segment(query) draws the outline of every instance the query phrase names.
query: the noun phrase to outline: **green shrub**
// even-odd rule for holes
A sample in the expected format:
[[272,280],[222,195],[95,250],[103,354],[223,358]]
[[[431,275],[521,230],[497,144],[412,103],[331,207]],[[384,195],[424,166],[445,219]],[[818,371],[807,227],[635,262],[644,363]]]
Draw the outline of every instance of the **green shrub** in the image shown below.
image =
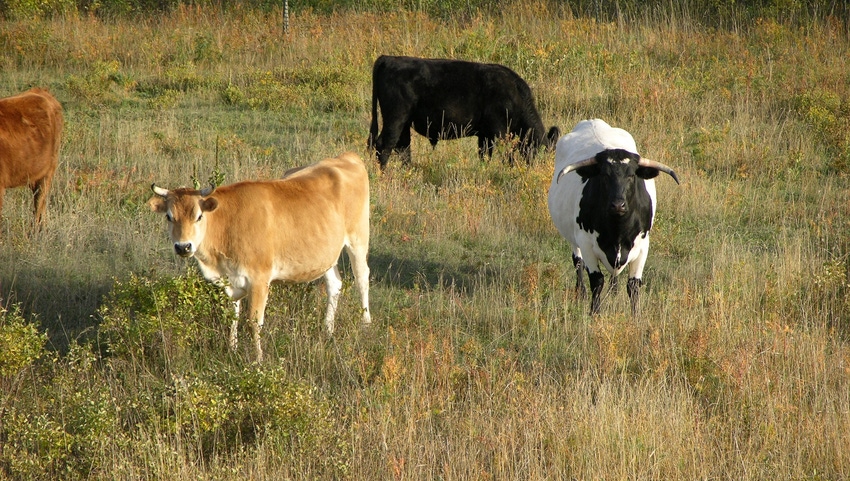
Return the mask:
[[176,63],[168,67],[164,73],[165,83],[167,87],[175,90],[184,91],[197,88],[204,83],[202,78],[198,72],[198,69],[193,61]]
[[24,319],[19,305],[13,305],[10,311],[0,306],[0,378],[4,392],[8,392],[11,379],[17,377],[21,371],[34,363],[42,355],[42,349],[46,342],[47,338],[46,334],[39,331],[35,324],[28,322]]
[[15,67],[31,66],[37,68],[43,68],[56,62],[65,62],[67,55],[66,43],[58,38],[48,24],[44,21],[32,20],[33,21],[6,22],[0,30],[0,66],[11,71]]
[[242,104],[245,100],[245,95],[242,91],[238,86],[232,84],[228,84],[224,89],[222,93],[222,99],[226,104],[231,105],[238,105]]
[[223,54],[216,44],[215,40],[211,34],[197,34],[193,41],[193,60],[199,63],[216,64],[223,59]]
[[6,0],[0,3],[0,14],[10,19],[34,19],[46,16],[57,15],[76,11],[76,4],[74,0]]
[[793,102],[797,114],[802,120],[814,133],[817,140],[824,146],[828,157],[826,163],[827,167],[833,171],[843,173],[850,173],[850,118],[850,103],[834,92],[826,90],[817,89],[801,94]]
[[199,375],[174,376],[172,396],[174,423],[187,438],[200,444],[207,455],[214,453],[234,452],[244,445],[266,440],[276,447],[287,464],[310,463],[339,473],[347,470],[345,459],[346,445],[335,424],[333,411],[330,404],[321,398],[313,388],[306,384],[289,381],[284,366],[267,368],[254,365],[246,369],[222,367]]
[[70,75],[66,82],[69,92],[80,100],[95,105],[114,104],[120,102],[130,92],[135,91],[138,83],[121,73],[121,64],[115,60],[109,61],[96,61],[88,72],[83,75]]
[[3,435],[5,445],[0,458],[0,465],[5,473],[16,479],[50,479],[49,474],[63,472],[70,458],[67,435],[55,418],[47,413],[39,413],[23,412],[14,406],[4,414]]
[[225,352],[230,325],[235,316],[231,302],[221,288],[209,283],[192,268],[187,275],[174,278],[154,279],[133,275],[127,281],[117,281],[98,312],[102,320],[100,334],[109,353],[120,361],[137,363],[152,371],[164,375],[176,367],[192,365],[196,361],[203,361],[209,356],[209,352]]
[[[42,383],[43,392],[31,388],[11,402],[0,426],[0,438],[4,439],[5,447],[0,453],[0,464],[14,479],[52,479],[86,477],[92,473],[109,468],[103,465],[109,459],[102,454],[109,448],[126,438],[119,428],[119,409],[108,384],[103,381],[96,363],[97,357],[90,346],[73,343],[65,357],[52,356],[35,374]],[[33,393],[40,399],[34,402]]]
[[313,110],[331,112],[340,110],[349,111],[362,107],[356,93],[350,86],[356,79],[355,74],[352,70],[319,66],[254,72],[240,85],[229,84],[222,92],[222,97],[227,104],[239,105],[255,110],[305,112]]

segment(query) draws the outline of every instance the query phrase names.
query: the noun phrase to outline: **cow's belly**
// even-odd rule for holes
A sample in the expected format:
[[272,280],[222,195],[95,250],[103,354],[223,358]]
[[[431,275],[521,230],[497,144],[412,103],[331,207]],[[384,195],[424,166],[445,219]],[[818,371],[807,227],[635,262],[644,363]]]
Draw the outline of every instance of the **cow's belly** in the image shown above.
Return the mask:
[[446,117],[439,113],[429,115],[415,116],[412,122],[414,130],[421,135],[430,139],[453,139],[477,135],[473,127],[471,118],[462,118]]
[[335,261],[330,263],[318,264],[311,266],[301,266],[297,269],[293,269],[292,265],[286,265],[275,268],[272,272],[271,280],[277,281],[299,283],[312,281],[317,279],[330,269],[337,262]]
[[581,187],[581,183],[576,173],[570,173],[562,179],[560,184],[553,179],[548,193],[547,202],[551,218],[555,226],[561,235],[574,247],[582,247],[579,243],[577,236],[579,230],[576,221],[580,199],[579,195]]
[[308,226],[302,226],[298,232],[298,237],[294,239],[291,232],[280,233],[275,229],[252,233],[253,237],[265,239],[267,242],[243,243],[240,252],[220,252],[213,258],[203,249],[199,249],[195,256],[200,264],[204,276],[211,281],[222,283],[223,278],[238,291],[258,282],[266,282],[279,281],[296,283],[312,281],[320,277],[337,263],[346,239],[341,227],[344,221],[335,218],[324,221],[319,220]]
[[14,172],[7,172],[4,181],[4,187],[11,188],[22,186],[33,186],[38,181],[46,177],[51,168],[51,164],[47,153],[40,153],[40,154],[28,157],[24,159],[18,159],[22,164],[26,163],[26,169],[20,169]]
[[311,255],[307,255],[298,257],[279,257],[272,267],[271,280],[296,283],[312,281],[320,277],[337,263],[342,250],[342,242],[337,246],[329,247],[321,252],[315,252]]

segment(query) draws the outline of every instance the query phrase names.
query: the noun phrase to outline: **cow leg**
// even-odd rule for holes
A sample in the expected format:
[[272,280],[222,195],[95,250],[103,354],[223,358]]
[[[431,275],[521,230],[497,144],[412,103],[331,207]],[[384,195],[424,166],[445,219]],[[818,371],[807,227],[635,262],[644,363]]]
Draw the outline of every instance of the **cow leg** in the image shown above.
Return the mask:
[[346,246],[346,248],[352,267],[361,303],[363,325],[367,325],[371,323],[371,317],[369,309],[369,277],[370,271],[367,262],[368,245],[361,246],[359,245]]
[[575,289],[576,293],[579,298],[584,298],[586,295],[586,288],[584,282],[584,278],[585,264],[581,256],[574,253],[572,257],[575,269],[576,275],[576,284]]
[[41,224],[46,205],[46,199],[52,183],[53,172],[51,171],[44,177],[33,184],[32,188],[34,199],[33,205],[34,215],[33,224],[34,228]]
[[232,351],[236,351],[238,344],[238,325],[241,307],[241,301],[236,299],[233,303],[235,313],[235,317],[231,324],[230,334],[229,341],[229,347]]
[[479,159],[484,162],[485,158],[492,158],[495,143],[495,139],[483,136],[478,136],[478,147]]
[[263,354],[260,335],[264,322],[264,313],[268,297],[269,289],[269,285],[268,281],[260,280],[250,286],[250,291],[248,296],[249,302],[249,321],[252,331],[255,348],[257,362],[262,362],[263,358]]
[[615,295],[618,291],[619,285],[618,280],[618,276],[616,275],[612,275],[611,278],[610,282],[609,291]]
[[389,158],[395,146],[395,142],[391,143],[387,141],[386,133],[386,128],[378,137],[375,144],[377,157],[382,171],[386,166]]
[[591,306],[591,315],[595,315],[599,313],[601,302],[601,298],[604,285],[604,274],[598,271],[596,272],[588,272],[592,295]]
[[520,154],[525,160],[527,166],[530,166],[535,155],[536,147],[535,147],[530,135],[524,135],[520,144]]
[[630,300],[631,307],[633,316],[637,316],[639,313],[639,291],[642,284],[642,280],[638,278],[629,278],[627,285],[627,290]]
[[401,154],[407,149],[409,157],[410,137],[410,122],[388,121],[387,119],[405,118],[407,114],[393,112],[384,115],[385,122],[384,127],[377,140],[378,159],[382,171],[386,166],[390,156],[393,151],[397,152]]
[[326,281],[326,285],[328,298],[328,305],[325,320],[328,335],[333,334],[335,328],[334,323],[335,314],[338,306],[338,302],[342,286],[342,280],[339,271],[338,265],[333,265],[324,275]]
[[627,290],[629,297],[633,316],[639,315],[639,290],[642,285],[642,274],[648,255],[648,250],[649,246],[647,237],[647,243],[645,248],[641,253],[629,266],[629,278],[627,286]]
[[402,129],[401,134],[397,143],[395,151],[398,153],[402,160],[402,164],[406,166],[411,163],[411,136],[410,129],[409,127],[406,129]]
[[[241,311],[241,301],[247,294],[247,290],[243,288],[237,288],[230,284],[226,284],[224,287],[226,293],[233,303],[235,313],[235,317],[231,324],[229,342],[229,346],[232,351],[237,350],[238,340],[238,324]],[[218,285],[222,285],[223,283],[220,278],[212,281]]]

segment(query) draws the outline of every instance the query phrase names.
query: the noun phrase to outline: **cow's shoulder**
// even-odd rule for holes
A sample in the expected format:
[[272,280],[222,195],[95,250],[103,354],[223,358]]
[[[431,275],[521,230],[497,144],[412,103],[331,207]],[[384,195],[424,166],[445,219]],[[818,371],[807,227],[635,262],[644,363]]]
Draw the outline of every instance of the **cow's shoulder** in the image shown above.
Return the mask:
[[39,88],[34,88],[16,95],[0,99],[0,121],[20,123],[22,127],[31,127],[35,126],[48,127],[52,124],[62,122],[62,108],[60,103],[46,90]]
[[55,97],[46,89],[38,87],[34,87],[20,94],[21,97],[28,96],[32,96],[39,97],[48,101],[51,103],[57,102],[56,101]]
[[26,91],[0,99],[0,103],[9,106],[14,106],[18,109],[26,109],[26,106],[37,104],[48,104],[53,107],[61,108],[61,104],[56,99],[48,90],[38,87],[34,87]]

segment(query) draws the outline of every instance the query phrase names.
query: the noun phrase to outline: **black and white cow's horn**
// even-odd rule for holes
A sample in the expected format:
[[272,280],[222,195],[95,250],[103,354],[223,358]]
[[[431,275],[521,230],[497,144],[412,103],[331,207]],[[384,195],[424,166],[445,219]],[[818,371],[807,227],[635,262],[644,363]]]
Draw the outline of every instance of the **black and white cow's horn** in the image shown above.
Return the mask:
[[207,197],[208,196],[214,192],[217,186],[213,183],[211,183],[210,186],[205,188],[200,191],[200,195],[203,197]]
[[589,166],[597,164],[596,157],[592,157],[587,159],[571,164],[565,167],[557,176],[556,183],[559,183],[561,177],[566,174],[580,168]]
[[154,182],[151,186],[151,190],[157,195],[162,197],[166,197],[168,193],[168,190],[157,186]]
[[677,184],[680,184],[679,178],[672,168],[662,163],[643,158],[641,158],[638,163],[639,166],[644,167],[652,168],[664,172],[668,174],[675,180]]

